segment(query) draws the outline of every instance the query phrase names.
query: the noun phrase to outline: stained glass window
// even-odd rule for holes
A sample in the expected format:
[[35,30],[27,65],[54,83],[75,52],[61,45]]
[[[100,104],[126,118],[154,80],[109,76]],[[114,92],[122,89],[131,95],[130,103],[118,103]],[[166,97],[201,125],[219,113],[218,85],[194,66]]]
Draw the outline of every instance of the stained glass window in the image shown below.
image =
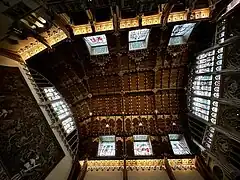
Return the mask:
[[68,117],[68,118],[62,121],[62,124],[64,129],[67,134],[71,133],[75,128],[73,118],[72,117]]
[[115,142],[115,136],[100,136],[99,139],[98,155],[99,156],[115,156],[115,151],[116,147]]
[[192,89],[193,89],[193,93],[197,95],[203,96],[207,96],[209,97],[211,96],[212,82],[212,75],[199,75],[194,78]]
[[105,35],[104,34],[102,35],[98,35],[94,36],[84,37],[84,39],[88,48],[90,55],[95,55],[108,54],[109,52],[107,43],[107,39]]
[[135,135],[133,136],[134,140],[134,155],[137,156],[149,156],[153,154],[152,152],[152,148],[149,136],[147,135]]
[[197,57],[195,73],[198,74],[204,73],[213,72],[214,70],[215,50],[205,53],[202,54]]
[[54,111],[57,115],[59,119],[61,122],[62,126],[64,130],[67,134],[71,133],[76,127],[75,127],[73,118],[69,115],[71,115],[70,110],[66,102],[62,100],[60,95],[56,89],[52,87],[45,87],[47,88],[43,88],[43,92],[44,92],[48,100],[51,101],[51,105]]
[[183,135],[181,134],[171,134],[167,135],[169,136],[170,143],[174,154],[177,155],[184,155],[191,154],[190,150]]
[[50,101],[60,99],[60,95],[54,88],[50,87],[49,88],[45,88],[42,90],[46,93],[45,94]]
[[204,99],[205,98],[194,97],[192,103],[191,109],[193,114],[194,114],[199,117],[200,117],[205,120],[207,121],[209,120],[210,106],[210,102],[211,104],[210,100]]
[[128,35],[129,45],[129,49],[130,51],[135,50],[146,49],[148,45],[148,42],[150,29],[137,29],[139,30],[135,30],[129,31],[129,37]]
[[171,34],[171,38],[170,38],[168,46],[169,45],[176,45],[185,44],[187,41],[195,25],[195,23],[186,23],[188,24],[176,25],[175,25]]
[[62,119],[69,115],[70,115],[69,109],[68,108],[66,104],[62,101],[60,101],[52,103],[52,106],[57,115],[59,119]]

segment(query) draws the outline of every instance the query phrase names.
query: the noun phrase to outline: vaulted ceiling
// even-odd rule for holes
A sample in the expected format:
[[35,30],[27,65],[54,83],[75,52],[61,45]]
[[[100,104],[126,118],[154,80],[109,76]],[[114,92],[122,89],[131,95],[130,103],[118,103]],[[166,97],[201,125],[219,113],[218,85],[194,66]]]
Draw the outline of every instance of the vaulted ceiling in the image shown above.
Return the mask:
[[[188,77],[188,69],[189,59],[193,54],[194,48],[202,48],[192,42],[199,40],[200,44],[210,37],[203,35],[201,39],[197,36],[201,34],[201,27],[209,23],[200,23],[191,36],[188,44],[173,46],[168,46],[168,42],[173,28],[173,24],[168,26],[166,30],[156,27],[151,27],[148,48],[144,50],[132,51],[128,51],[128,30],[121,31],[119,36],[109,32],[106,35],[108,41],[109,55],[90,56],[85,43],[82,37],[77,37],[74,42],[64,42],[56,47],[53,52],[45,52],[34,57],[27,61],[28,65],[42,73],[53,83],[66,99],[70,106],[74,116],[79,123],[81,129],[80,133],[86,136],[103,134],[107,131],[112,131],[109,133],[122,135],[124,133],[133,134],[139,131],[140,122],[142,127],[142,133],[155,134],[161,134],[179,132],[183,132],[182,125],[188,120],[183,118],[186,111],[186,85]],[[110,124],[110,128],[105,126]]]

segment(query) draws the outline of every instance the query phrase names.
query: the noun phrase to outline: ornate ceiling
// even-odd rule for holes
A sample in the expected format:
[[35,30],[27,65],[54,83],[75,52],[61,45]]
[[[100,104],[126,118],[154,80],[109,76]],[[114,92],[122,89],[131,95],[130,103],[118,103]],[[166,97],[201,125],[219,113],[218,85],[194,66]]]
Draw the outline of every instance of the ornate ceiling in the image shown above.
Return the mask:
[[128,51],[128,31],[122,31],[120,35],[106,34],[108,42],[109,55],[90,56],[84,41],[82,37],[78,37],[73,43],[65,42],[57,46],[54,52],[48,53],[46,52],[34,57],[27,61],[30,67],[36,69],[50,79],[71,106],[75,118],[80,124],[80,132],[87,136],[95,136],[108,133],[121,135],[125,133],[129,134],[140,133],[139,130],[143,133],[152,134],[165,134],[169,133],[182,132],[182,123],[180,119],[184,121],[182,116],[186,110],[185,90],[187,79],[187,66],[189,62],[188,56],[191,51],[188,44],[173,46],[168,46],[168,42],[174,25],[169,25],[168,29],[164,31],[157,27],[152,27],[149,39],[148,48],[144,50],[134,51]]

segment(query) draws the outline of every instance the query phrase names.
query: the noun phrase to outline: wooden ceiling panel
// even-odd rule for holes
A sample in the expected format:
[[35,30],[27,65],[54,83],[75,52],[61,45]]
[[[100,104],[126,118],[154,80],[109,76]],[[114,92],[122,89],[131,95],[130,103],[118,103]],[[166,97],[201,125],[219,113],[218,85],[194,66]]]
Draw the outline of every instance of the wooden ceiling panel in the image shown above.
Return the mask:
[[184,73],[184,68],[179,68],[179,73],[177,81],[178,79],[177,83],[178,88],[179,87],[183,87],[183,83]]
[[169,99],[169,93],[168,95],[167,91],[164,91],[162,95],[162,106],[163,110],[162,108],[163,112],[164,112],[168,114],[170,113],[169,106],[169,102],[170,104]]
[[146,89],[153,89],[154,87],[154,82],[155,84],[154,79],[154,77],[155,75],[153,71],[149,71],[144,74],[146,75],[145,78]]
[[169,77],[170,73],[169,75],[169,70],[163,70],[162,81],[162,88],[168,88],[169,86]]
[[124,86],[123,90],[125,91],[129,91],[130,89],[130,76],[128,74],[124,74],[123,77],[123,82]]
[[129,68],[129,61],[128,57],[126,53],[124,53],[121,55],[121,59],[120,64],[121,62],[120,66],[122,70],[128,70]]
[[99,93],[104,93],[102,94],[106,93],[107,81],[106,82],[105,78],[101,77],[97,77],[99,82]]
[[136,73],[131,73],[129,78],[130,80],[130,90],[132,91],[133,90],[137,90],[138,88],[138,74]]
[[170,80],[170,87],[172,88],[177,86],[177,83],[176,83],[178,75],[178,69],[171,69]]
[[115,90],[115,86],[117,79],[118,81],[117,76],[107,76],[105,79],[105,80],[107,84],[106,88],[106,92],[114,92]]
[[155,104],[156,108],[159,112],[163,112],[162,105],[162,95],[161,94],[157,94],[156,96],[155,94]]
[[90,92],[93,93],[98,93],[99,91],[98,81],[100,81],[96,78],[98,77],[93,77],[88,80],[88,81],[90,88]]
[[[75,116],[80,122],[89,117],[89,114],[93,114],[93,117],[100,116],[136,115],[154,115],[158,114],[167,116],[167,115],[179,113],[180,106],[179,97],[182,93],[179,88],[183,88],[184,84],[183,80],[188,58],[184,46],[180,46],[168,47],[168,39],[161,35],[162,31],[158,28],[152,27],[149,39],[148,49],[133,51],[128,51],[128,32],[120,32],[120,36],[114,36],[108,32],[109,51],[109,55],[91,56],[87,55],[89,52],[79,53],[80,59],[72,55],[75,51],[82,52],[77,45],[72,53],[70,49],[63,57],[70,57],[66,59],[59,55],[59,61],[55,64],[50,64],[48,68],[55,72],[51,76],[53,82],[72,107]],[[163,116],[142,122],[144,124],[145,132],[163,133],[165,130],[170,131],[175,128],[171,126],[172,118],[167,119]],[[83,126],[84,133],[106,133],[106,128],[104,128],[109,119],[105,121],[97,122]],[[113,120],[111,124],[111,131],[115,131],[119,133],[123,131],[122,123],[125,122],[127,131],[134,132],[138,127],[132,128],[132,120],[126,121],[122,119],[118,121]],[[171,34],[171,29],[167,29],[167,34]],[[75,44],[80,40],[76,39]],[[83,101],[87,103],[82,105]],[[137,120],[137,124],[141,120]]]
[[145,84],[146,77],[146,73],[144,72],[139,72],[139,83],[138,84],[139,90],[143,90],[146,89],[146,82]]

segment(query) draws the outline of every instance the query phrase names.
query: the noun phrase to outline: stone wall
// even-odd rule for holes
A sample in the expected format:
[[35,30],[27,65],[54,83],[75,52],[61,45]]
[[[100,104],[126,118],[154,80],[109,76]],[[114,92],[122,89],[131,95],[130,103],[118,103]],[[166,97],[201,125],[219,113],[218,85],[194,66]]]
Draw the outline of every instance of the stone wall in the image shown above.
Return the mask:
[[39,107],[18,68],[0,66],[0,140],[0,157],[5,170],[9,177],[16,180],[17,179],[32,180],[43,180],[64,156],[64,152],[63,152]]

